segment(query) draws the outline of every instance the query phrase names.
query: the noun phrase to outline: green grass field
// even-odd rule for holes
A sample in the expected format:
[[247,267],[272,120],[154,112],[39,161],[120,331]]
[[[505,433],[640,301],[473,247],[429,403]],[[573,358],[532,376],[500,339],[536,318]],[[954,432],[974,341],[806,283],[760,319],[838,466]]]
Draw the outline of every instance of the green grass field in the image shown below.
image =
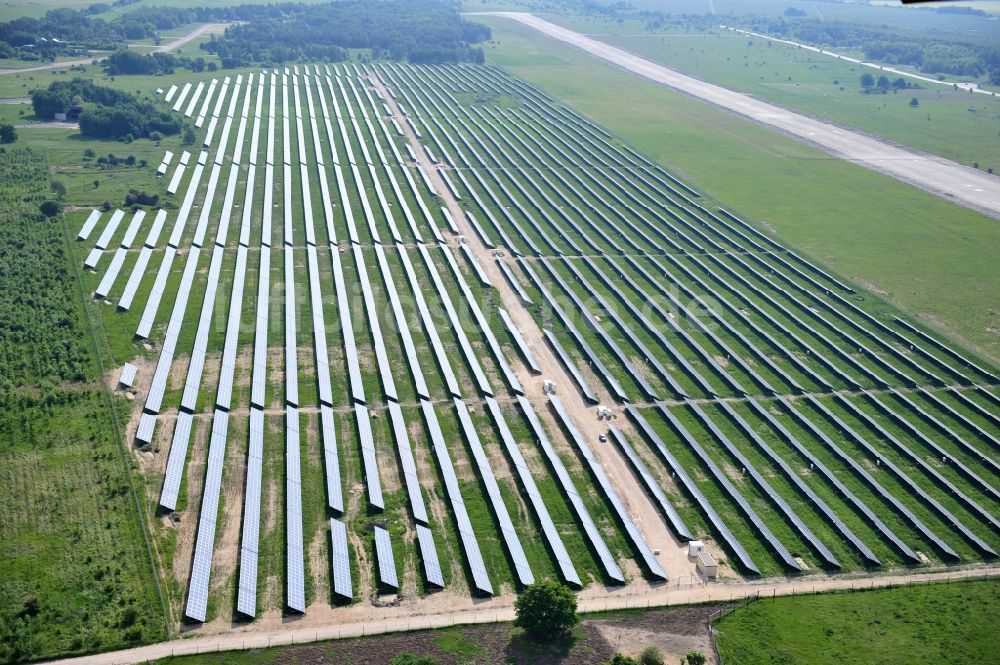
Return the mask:
[[1000,226],[993,220],[901,183],[837,159],[707,105],[646,82],[501,18],[479,17],[494,30],[494,42],[487,50],[488,60],[529,81],[599,123],[700,191],[706,198],[753,222],[779,239],[995,363],[1000,357],[1000,312],[994,307],[992,295],[1000,281],[1000,267],[990,252],[1000,241]]
[[[952,90],[949,86],[920,82],[924,89],[865,95],[858,80],[864,71],[879,76],[877,71],[800,48],[741,35],[717,28],[703,32],[680,25],[652,32],[635,20],[624,24],[578,19],[570,21],[555,15],[546,18],[585,33],[597,33],[597,39],[664,64],[679,71],[770,102],[971,166],[976,163],[984,171],[991,167],[1000,172],[1000,143],[997,139],[1000,98]],[[910,106],[915,97],[919,106]]]
[[851,593],[836,593],[763,599],[736,610],[714,625],[720,656],[727,665],[794,663],[802,665],[941,662],[946,663],[997,663],[999,658],[992,638],[1000,628],[995,609],[1000,597],[1000,581],[989,580],[909,586]]

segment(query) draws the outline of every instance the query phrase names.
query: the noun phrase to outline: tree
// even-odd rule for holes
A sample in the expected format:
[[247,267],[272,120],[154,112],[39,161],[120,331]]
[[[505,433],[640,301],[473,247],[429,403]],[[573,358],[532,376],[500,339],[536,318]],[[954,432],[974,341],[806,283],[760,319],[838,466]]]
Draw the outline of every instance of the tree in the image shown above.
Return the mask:
[[890,82],[888,78],[884,75],[880,75],[877,81],[876,85],[882,92],[886,92],[890,86]]
[[687,665],[705,665],[707,659],[705,655],[699,651],[694,650],[687,653],[684,659],[686,664]]
[[7,123],[2,123],[0,126],[0,144],[7,144],[14,143],[17,139],[17,133],[14,125]]
[[67,191],[66,186],[62,181],[52,180],[50,183],[50,189],[59,199],[63,199],[65,196]]
[[45,200],[39,207],[40,212],[47,217],[54,217],[58,215],[62,212],[62,206],[58,201],[52,200]]
[[860,80],[862,88],[867,89],[865,90],[872,88],[875,84],[875,80],[872,74],[866,72],[861,75]]
[[912,107],[918,107],[919,105],[919,100],[915,97],[914,97],[910,100],[909,105]]
[[528,586],[515,602],[516,619],[514,625],[522,628],[533,638],[550,640],[565,636],[580,620],[576,613],[577,603],[576,597],[570,589],[561,583],[550,580],[544,580]]
[[193,130],[190,126],[186,126],[183,131],[182,138],[182,143],[185,145],[190,145],[195,143],[196,138],[195,134]]

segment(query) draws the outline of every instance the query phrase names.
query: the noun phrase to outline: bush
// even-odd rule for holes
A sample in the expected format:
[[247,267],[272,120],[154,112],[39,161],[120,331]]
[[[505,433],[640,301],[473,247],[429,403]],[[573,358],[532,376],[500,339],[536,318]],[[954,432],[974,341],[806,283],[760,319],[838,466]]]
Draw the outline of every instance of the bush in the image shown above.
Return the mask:
[[664,657],[662,652],[658,647],[650,645],[643,650],[640,656],[640,661],[642,665],[664,665]]
[[52,200],[45,200],[39,207],[40,212],[47,217],[55,217],[62,213],[62,206],[58,201]]
[[606,661],[605,665],[638,665],[638,662],[633,658],[620,653],[615,653],[614,657],[610,661]]
[[706,656],[699,651],[694,650],[689,652],[688,652],[684,658],[684,663],[687,665],[704,665],[707,661]]
[[0,123],[0,144],[9,144],[14,143],[17,139],[17,133],[14,125],[7,123]]
[[568,587],[556,581],[545,580],[528,586],[515,602],[516,617],[514,625],[523,628],[530,637],[537,639],[553,640],[565,636],[579,621],[576,611],[577,603],[576,597]]
[[144,191],[139,191],[131,188],[125,198],[125,206],[131,206],[135,205],[150,206],[154,207],[158,205],[159,201],[159,195],[155,194],[148,194]]

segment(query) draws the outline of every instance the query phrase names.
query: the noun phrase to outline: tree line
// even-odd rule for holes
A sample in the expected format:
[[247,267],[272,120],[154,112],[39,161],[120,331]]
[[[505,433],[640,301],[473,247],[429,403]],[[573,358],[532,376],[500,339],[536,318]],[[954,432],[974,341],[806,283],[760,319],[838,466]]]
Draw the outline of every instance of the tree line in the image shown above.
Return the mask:
[[993,84],[1000,85],[1000,44],[989,38],[953,34],[943,31],[933,33],[898,30],[887,27],[844,22],[797,18],[790,20],[784,17],[743,17],[739,22],[754,31],[819,46],[861,49],[866,59],[885,64],[911,66],[928,75],[949,75],[987,78]]
[[92,137],[121,139],[149,137],[155,133],[170,135],[179,133],[184,126],[179,117],[127,92],[95,84],[93,80],[78,77],[68,81],[54,81],[46,89],[37,89],[31,92],[32,104],[37,117],[48,119],[74,106],[83,107],[79,119],[81,133]]
[[299,60],[339,61],[348,58],[348,49],[370,49],[374,58],[385,57],[419,63],[433,63],[466,61],[483,62],[482,50],[471,45],[489,39],[489,27],[464,20],[458,12],[458,3],[441,0],[347,0],[323,5],[284,4],[266,8],[267,14],[256,7],[252,13],[258,14],[254,20],[229,27],[222,36],[203,44],[202,48],[219,56],[224,67],[238,67],[257,63],[267,65]]
[[[240,23],[202,47],[220,56],[224,67],[306,60],[335,61],[346,59],[349,49],[371,49],[375,56],[421,63],[469,61],[482,62],[482,50],[472,45],[490,39],[489,27],[462,19],[457,0],[344,0],[322,4],[291,3],[190,8],[140,7],[110,21],[94,16],[107,10],[52,9],[41,19],[23,18],[0,24],[0,56],[51,59],[61,55],[76,55],[88,49],[123,52],[129,40],[159,37],[159,32],[189,24],[222,21]],[[154,58],[157,54],[135,57],[115,54],[106,65],[120,73],[157,73],[196,65],[197,60]]]

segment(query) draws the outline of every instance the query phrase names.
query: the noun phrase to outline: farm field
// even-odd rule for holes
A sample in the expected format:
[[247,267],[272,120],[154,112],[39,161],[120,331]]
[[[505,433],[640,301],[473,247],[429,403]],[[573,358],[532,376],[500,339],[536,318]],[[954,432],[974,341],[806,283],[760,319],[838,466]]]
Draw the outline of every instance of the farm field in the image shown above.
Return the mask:
[[603,126],[700,192],[771,235],[951,338],[996,362],[1000,355],[995,329],[998,324],[990,299],[985,297],[1000,280],[1000,272],[985,249],[1000,241],[1000,228],[989,218],[962,209],[903,184],[860,169],[736,117],[650,83],[554,41],[537,39],[534,32],[503,18],[477,17],[494,29],[494,43],[487,51],[488,60],[527,80]]
[[[995,559],[998,539],[996,371],[705,199],[683,181],[530,85],[491,66],[305,65],[162,85],[165,104],[194,120],[201,148],[183,145],[147,160],[166,205],[139,213],[83,209],[69,215],[85,289],[108,351],[109,383],[129,361],[137,377],[118,393],[135,395],[125,434],[141,476],[172,623],[188,632],[273,626],[289,617],[321,622],[363,616],[388,606],[417,614],[492,603],[538,578],[555,578],[589,591],[697,583],[685,542],[699,537],[719,562],[722,580],[933,567]],[[544,394],[542,380],[556,378],[559,396]]]
[[[627,21],[625,25],[597,19],[570,18],[558,15],[545,15],[554,22],[584,33],[594,33],[596,38],[682,72],[767,101],[968,165],[978,164],[982,171],[992,167],[1000,172],[1000,144],[996,141],[997,121],[1000,116],[1000,100],[994,97],[954,90],[944,85],[921,83],[923,89],[907,89],[887,94],[864,94],[858,79],[866,71],[877,76],[877,71],[793,46],[740,35],[716,26],[710,30],[681,26],[650,31],[639,21]],[[918,106],[910,106],[913,98],[918,100]]]

